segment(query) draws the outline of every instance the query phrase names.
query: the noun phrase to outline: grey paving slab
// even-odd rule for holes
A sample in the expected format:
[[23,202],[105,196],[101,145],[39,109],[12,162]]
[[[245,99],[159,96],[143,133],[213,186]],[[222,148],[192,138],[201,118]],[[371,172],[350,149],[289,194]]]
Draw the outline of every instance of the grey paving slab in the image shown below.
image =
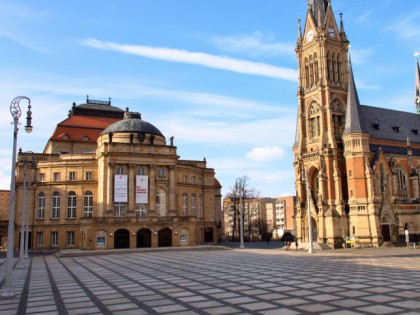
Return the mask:
[[[305,252],[256,249],[217,251],[185,251],[136,252],[95,256],[72,257],[36,256],[25,262],[27,267],[13,270],[13,284],[15,295],[13,299],[0,299],[0,314],[109,314],[200,314],[261,314],[265,315],[326,314],[352,315],[357,314],[420,314],[420,252],[391,249],[316,252],[312,255]],[[4,266],[0,264],[0,283],[4,283]]]

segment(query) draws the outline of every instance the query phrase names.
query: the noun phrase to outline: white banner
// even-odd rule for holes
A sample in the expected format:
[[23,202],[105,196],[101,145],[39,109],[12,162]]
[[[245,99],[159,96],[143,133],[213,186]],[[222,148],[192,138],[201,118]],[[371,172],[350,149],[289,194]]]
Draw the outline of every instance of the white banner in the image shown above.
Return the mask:
[[114,202],[126,202],[128,201],[127,186],[127,175],[115,175],[114,195]]
[[137,175],[136,178],[136,203],[139,204],[147,204],[148,202],[148,176],[141,175]]

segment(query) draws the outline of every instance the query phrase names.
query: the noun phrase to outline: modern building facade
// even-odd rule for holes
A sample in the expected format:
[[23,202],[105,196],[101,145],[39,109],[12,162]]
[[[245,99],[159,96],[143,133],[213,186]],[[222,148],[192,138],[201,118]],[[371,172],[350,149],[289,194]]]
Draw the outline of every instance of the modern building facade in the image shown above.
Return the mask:
[[243,207],[244,221],[244,235],[247,240],[254,241],[258,241],[262,239],[262,233],[266,232],[271,233],[274,239],[279,239],[284,233],[289,232],[293,234],[294,228],[294,223],[293,219],[295,204],[295,197],[289,196],[290,197],[268,198],[245,198],[240,205],[240,199],[235,200],[230,198],[223,198],[224,221],[223,228],[225,238],[230,240],[232,236],[234,227],[235,227],[235,238],[238,239],[239,235],[238,231],[240,207]]
[[[383,242],[404,240],[405,230],[414,239],[420,232],[419,178],[420,170],[420,118],[418,114],[380,108],[360,104],[353,75],[349,54],[349,44],[341,14],[339,24],[336,20],[329,0],[309,0],[304,29],[299,25],[296,49],[299,73],[298,96],[298,112],[295,142],[293,146],[297,196],[295,216],[296,234],[299,240],[308,242],[308,203],[314,240],[335,247],[341,246],[343,239],[350,237],[354,239],[356,247],[380,246]],[[416,70],[418,76],[418,62]]]
[[16,184],[17,192],[15,245],[19,238],[21,211],[25,181],[27,207],[29,214],[30,247],[36,250],[76,248],[89,249],[99,249],[197,245],[217,242],[220,231],[221,213],[221,186],[215,178],[215,170],[207,167],[207,161],[181,160],[172,136],[168,142],[158,128],[141,118],[140,114],[121,109],[108,102],[87,99],[85,104],[73,105],[67,118],[58,124],[42,153],[27,153],[19,152]]

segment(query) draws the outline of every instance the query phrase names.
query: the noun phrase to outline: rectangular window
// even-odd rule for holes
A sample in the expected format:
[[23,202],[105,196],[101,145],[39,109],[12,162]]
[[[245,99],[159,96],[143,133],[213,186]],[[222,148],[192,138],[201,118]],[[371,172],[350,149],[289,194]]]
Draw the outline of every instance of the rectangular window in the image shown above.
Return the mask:
[[55,193],[53,194],[52,205],[52,209],[51,218],[54,219],[59,219],[60,215],[60,197],[59,193]]
[[116,174],[119,175],[123,175],[124,173],[124,168],[122,167],[117,167],[116,170]]
[[159,168],[158,171],[158,179],[161,180],[166,180],[166,169],[164,168]]
[[45,174],[43,173],[41,173],[39,174],[40,178],[40,182],[45,182]]
[[42,246],[43,244],[43,232],[37,232],[37,246]]
[[67,218],[72,219],[74,219],[76,216],[76,195],[74,192],[70,192],[68,196],[68,205],[67,214]]
[[85,218],[89,218],[93,216],[93,194],[90,192],[86,192],[84,196],[84,216]]
[[51,232],[51,246],[58,246],[58,232]]
[[194,186],[196,183],[196,177],[194,176],[192,176],[192,182],[191,182]]
[[137,175],[145,175],[145,171],[144,167],[141,167],[137,169]]
[[93,179],[92,172],[86,172],[85,175],[85,180],[87,181],[91,181]]
[[38,196],[38,214],[37,219],[44,219],[45,217],[45,195],[44,193],[40,193]]
[[101,236],[102,237],[97,237],[96,241],[97,245],[105,245],[105,237]]
[[57,173],[53,173],[53,181],[57,182],[60,181],[60,173],[56,172]]
[[74,246],[74,232],[72,231],[68,231],[67,234],[67,246]]
[[76,173],[74,172],[69,172],[69,181],[75,181],[76,179]]
[[121,217],[125,216],[126,209],[126,205],[128,204],[121,202],[117,202],[115,203],[114,204],[114,216]]

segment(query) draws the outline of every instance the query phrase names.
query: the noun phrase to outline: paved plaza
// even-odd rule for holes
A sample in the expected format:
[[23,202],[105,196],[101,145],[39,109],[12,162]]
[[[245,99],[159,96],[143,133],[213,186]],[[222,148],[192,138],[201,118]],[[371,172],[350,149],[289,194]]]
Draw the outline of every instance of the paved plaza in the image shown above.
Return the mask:
[[[310,254],[305,251],[286,251],[278,247],[214,250],[201,250],[135,251],[116,254],[56,257],[52,255],[35,256],[26,261],[26,268],[13,270],[15,298],[11,299],[0,298],[0,314],[184,314],[263,314],[267,315],[282,314],[288,315],[295,314],[420,314],[420,249],[395,248],[360,250],[338,250],[320,251]],[[0,287],[4,286],[5,258],[0,258]]]

